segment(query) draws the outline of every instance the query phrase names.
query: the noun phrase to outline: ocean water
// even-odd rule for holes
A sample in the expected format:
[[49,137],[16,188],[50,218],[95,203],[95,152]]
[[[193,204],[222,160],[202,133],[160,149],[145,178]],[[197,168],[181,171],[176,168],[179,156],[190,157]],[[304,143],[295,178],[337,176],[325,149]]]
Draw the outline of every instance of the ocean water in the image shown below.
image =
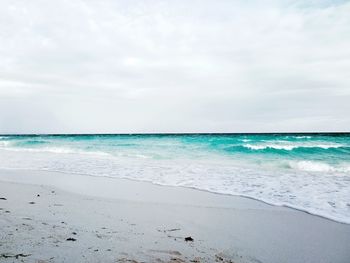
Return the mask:
[[295,208],[345,223],[350,223],[350,134],[199,134],[185,135],[40,135],[24,136],[6,135],[0,136],[0,168],[46,170],[97,176],[104,176],[152,182],[156,184],[189,187],[222,194],[239,195],[254,198],[271,204]]

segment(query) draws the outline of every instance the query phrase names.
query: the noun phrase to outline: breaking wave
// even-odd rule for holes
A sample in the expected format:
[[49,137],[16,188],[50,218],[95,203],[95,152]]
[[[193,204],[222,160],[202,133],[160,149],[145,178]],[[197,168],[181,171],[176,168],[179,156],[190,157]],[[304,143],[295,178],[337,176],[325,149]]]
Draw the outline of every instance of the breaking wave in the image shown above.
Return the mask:
[[262,150],[269,149],[284,150],[289,151],[300,148],[317,148],[324,149],[339,148],[344,147],[344,145],[334,144],[244,144],[243,147],[253,150]]
[[272,204],[292,207],[341,222],[350,223],[350,135],[329,136],[325,135],[282,135],[129,135],[41,136],[0,136],[0,168],[19,168],[45,170],[122,178],[151,182],[158,184],[195,188],[216,193],[247,196]]

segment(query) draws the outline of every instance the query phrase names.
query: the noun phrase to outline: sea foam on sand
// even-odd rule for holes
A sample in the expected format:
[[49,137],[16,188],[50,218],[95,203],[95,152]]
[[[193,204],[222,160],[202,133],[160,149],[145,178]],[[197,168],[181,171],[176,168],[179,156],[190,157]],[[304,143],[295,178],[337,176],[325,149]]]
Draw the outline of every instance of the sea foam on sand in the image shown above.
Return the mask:
[[[22,170],[0,170],[0,258],[2,262],[12,262],[17,258],[26,262],[237,262],[287,262],[348,263],[350,256],[350,225],[339,223],[289,208],[273,206],[247,198],[215,194],[186,188],[159,186],[148,183],[112,178],[95,177],[49,172],[41,172]],[[191,237],[194,241],[186,241],[186,237]]]

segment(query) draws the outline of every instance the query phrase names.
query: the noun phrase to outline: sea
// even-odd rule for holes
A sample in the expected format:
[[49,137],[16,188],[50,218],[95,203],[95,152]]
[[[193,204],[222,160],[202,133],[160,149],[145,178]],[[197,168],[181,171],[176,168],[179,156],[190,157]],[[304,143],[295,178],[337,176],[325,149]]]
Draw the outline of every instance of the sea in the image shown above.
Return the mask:
[[350,223],[350,133],[276,133],[272,134],[95,134],[73,135],[0,135],[0,169],[19,169],[52,171],[90,176],[109,177],[151,182],[155,184],[193,188],[220,194],[242,196],[256,199],[273,205],[290,207],[343,223]]

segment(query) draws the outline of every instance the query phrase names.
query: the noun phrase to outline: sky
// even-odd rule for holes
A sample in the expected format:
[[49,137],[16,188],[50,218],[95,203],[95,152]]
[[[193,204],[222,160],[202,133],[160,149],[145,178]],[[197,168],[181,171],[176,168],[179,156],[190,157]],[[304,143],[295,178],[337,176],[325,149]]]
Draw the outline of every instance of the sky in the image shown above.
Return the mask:
[[295,132],[350,131],[350,1],[320,1],[186,0],[64,0],[57,1],[36,0],[0,0],[0,133],[135,133],[180,132]]

